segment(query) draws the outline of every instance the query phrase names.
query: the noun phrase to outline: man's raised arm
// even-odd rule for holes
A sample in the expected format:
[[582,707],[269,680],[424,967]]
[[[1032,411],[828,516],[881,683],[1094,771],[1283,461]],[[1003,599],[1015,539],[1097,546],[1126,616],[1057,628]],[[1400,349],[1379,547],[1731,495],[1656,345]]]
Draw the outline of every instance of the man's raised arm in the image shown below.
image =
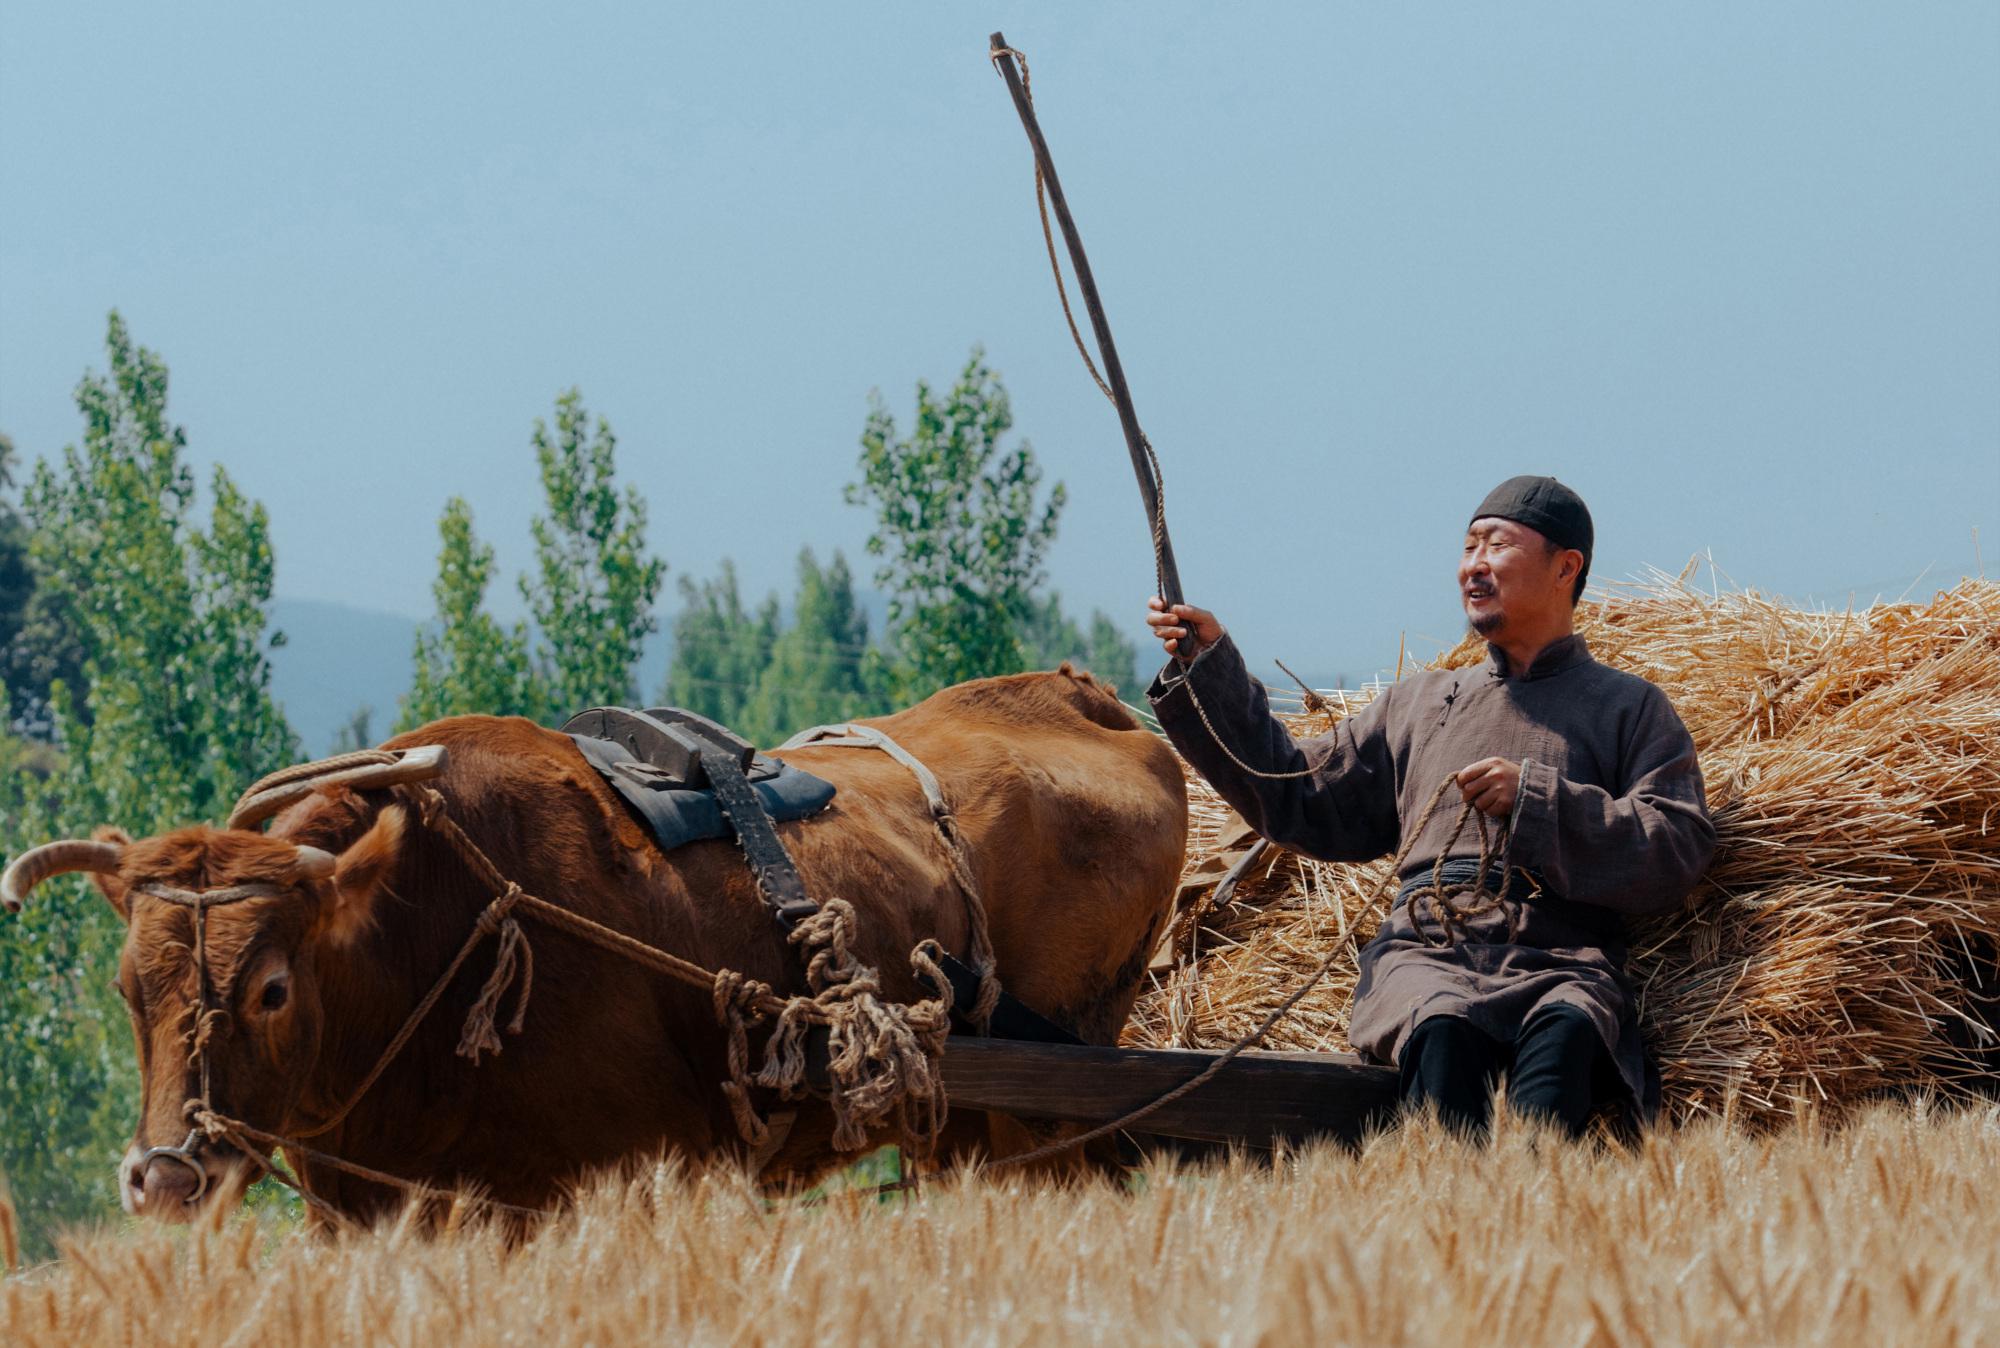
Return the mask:
[[1147,621],[1171,658],[1147,691],[1164,732],[1179,751],[1261,835],[1292,850],[1324,860],[1367,860],[1395,849],[1398,836],[1394,775],[1382,726],[1382,699],[1325,734],[1299,743],[1271,713],[1263,687],[1251,677],[1235,645],[1212,613],[1183,603],[1167,609],[1157,597],[1150,602]]

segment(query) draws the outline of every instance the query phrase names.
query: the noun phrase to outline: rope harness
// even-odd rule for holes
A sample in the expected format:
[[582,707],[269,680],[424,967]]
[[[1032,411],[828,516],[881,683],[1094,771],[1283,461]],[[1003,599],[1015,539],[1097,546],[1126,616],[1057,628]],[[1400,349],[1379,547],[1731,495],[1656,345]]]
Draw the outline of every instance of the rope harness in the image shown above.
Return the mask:
[[[829,1068],[836,1149],[858,1150],[870,1129],[892,1118],[927,1151],[933,1147],[949,1108],[937,1064],[950,1030],[947,982],[921,946],[911,952],[912,974],[942,992],[938,999],[903,1005],[882,1000],[879,974],[861,964],[850,948],[857,918],[850,903],[834,898],[788,934],[805,964],[809,994],[787,997],[734,970],[713,971],[537,897],[510,880],[450,816],[443,796],[428,785],[403,785],[392,790],[414,806],[420,823],[449,844],[493,898],[480,911],[465,941],[341,1105],[324,1122],[288,1135],[267,1131],[215,1108],[209,1048],[229,1022],[228,1011],[212,1005],[205,924],[209,909],[288,893],[274,884],[247,884],[200,892],[147,883],[136,892],[192,911],[197,992],[187,1060],[199,1091],[183,1108],[190,1130],[179,1146],[150,1148],[140,1160],[173,1160],[196,1173],[195,1201],[208,1189],[208,1173],[192,1150],[202,1140],[229,1142],[269,1177],[296,1190],[309,1205],[338,1221],[342,1214],[270,1156],[278,1148],[330,1169],[421,1197],[535,1217],[536,1209],[451,1192],[361,1165],[305,1144],[343,1123],[416,1034],[476,949],[491,936],[499,940],[493,968],[468,1013],[456,1053],[474,1063],[501,1050],[500,1006],[510,987],[517,991],[505,1034],[520,1034],[533,981],[533,952],[518,919],[524,915],[707,994],[725,1034],[728,1077],[722,1088],[743,1141],[755,1150],[768,1142],[771,1128],[750,1099],[755,1086],[792,1101],[806,1095],[806,1035],[817,1026],[830,1031]],[[1509,875],[1507,825],[1491,830],[1468,802],[1460,811],[1452,842],[1476,819],[1481,844],[1478,877],[1472,884],[1445,884],[1441,859],[1428,885],[1410,893],[1411,919],[1428,943],[1448,944],[1464,932],[1467,919],[1506,905],[1504,878],[1498,893],[1486,887],[1496,848],[1501,876]],[[853,745],[881,749],[909,767],[922,783],[968,905],[983,1002],[999,996],[984,908],[953,816],[929,770],[873,727],[840,724],[805,732],[785,747]],[[988,1172],[1032,1164],[1128,1128],[1210,1082],[1236,1057],[1260,1043],[1348,952],[1338,946],[1279,1006],[1188,1081],[1114,1121],[985,1165]],[[1401,850],[1374,886],[1348,938],[1351,946],[1456,779],[1447,777],[1435,791]],[[752,1073],[749,1032],[771,1023],[761,1065]],[[1441,932],[1436,942],[1423,929],[1420,913],[1426,903]]]
[[[1081,1134],[1044,1145],[1030,1151],[988,1162],[984,1168],[988,1172],[1043,1160],[1129,1128],[1214,1080],[1229,1063],[1261,1042],[1358,943],[1364,921],[1374,913],[1449,790],[1457,783],[1453,775],[1442,780],[1392,861],[1373,886],[1363,906],[1360,918],[1348,928],[1348,941],[1336,945],[1317,967],[1254,1029],[1234,1042],[1194,1076],[1144,1105]],[[1482,816],[1478,828],[1482,842],[1480,878],[1473,885],[1430,886],[1410,894],[1413,922],[1419,896],[1434,904],[1449,944],[1451,924],[1489,910],[1505,902],[1486,888],[1489,832]],[[1452,840],[1461,835],[1469,818],[1478,816],[1469,802],[1462,806]],[[1499,842],[1502,868],[1507,864],[1506,824],[1501,824]],[[1433,877],[1442,873],[1434,866]]]
[[977,1033],[985,1033],[1002,993],[985,906],[956,817],[934,772],[878,728],[856,723],[822,725],[799,733],[779,747],[779,752],[806,747],[864,747],[879,750],[904,767],[919,783],[935,826],[945,845],[954,878],[965,900],[970,934],[971,966],[979,979],[979,996],[967,1015]]
[[[804,966],[807,994],[782,997],[770,985],[733,970],[712,971],[522,890],[451,817],[444,796],[428,785],[405,784],[390,789],[413,808],[421,825],[447,843],[492,898],[480,911],[463,943],[351,1092],[325,1121],[288,1135],[265,1131],[215,1107],[209,1049],[228,1012],[213,1006],[205,926],[208,910],[257,898],[282,898],[284,887],[257,883],[197,892],[151,883],[136,892],[187,908],[193,913],[197,993],[187,1061],[198,1090],[183,1108],[190,1130],[179,1146],[151,1148],[140,1160],[166,1159],[196,1172],[195,1201],[208,1189],[208,1174],[192,1150],[202,1140],[227,1142],[318,1210],[338,1219],[338,1211],[267,1155],[279,1147],[326,1167],[412,1194],[533,1216],[535,1210],[484,1198],[467,1198],[345,1160],[305,1145],[342,1124],[411,1041],[475,951],[490,937],[498,940],[492,969],[468,1012],[456,1053],[476,1065],[522,1029],[533,984],[533,950],[519,919],[525,916],[705,993],[724,1032],[728,1077],[721,1087],[742,1140],[755,1152],[771,1141],[770,1125],[752,1102],[752,1088],[766,1089],[787,1102],[807,1095],[807,1035],[826,1031],[828,1100],[834,1115],[833,1146],[848,1152],[864,1146],[871,1130],[891,1121],[926,1154],[934,1149],[948,1105],[937,1063],[950,1031],[950,982],[921,945],[910,953],[912,975],[939,993],[932,999],[902,1004],[884,998],[879,972],[861,963],[852,948],[858,917],[848,901],[830,898],[786,933]],[[956,821],[934,773],[872,726],[838,725],[805,732],[792,744],[861,745],[882,750],[910,770],[921,786],[967,906],[980,994],[971,1016],[982,1024],[1001,996],[984,907]],[[241,800],[322,778],[330,772],[394,760],[393,753],[371,750],[287,768],[260,780]],[[767,1023],[771,1029],[753,1071],[750,1034]],[[514,1013],[502,1025],[500,1007],[512,988]]]

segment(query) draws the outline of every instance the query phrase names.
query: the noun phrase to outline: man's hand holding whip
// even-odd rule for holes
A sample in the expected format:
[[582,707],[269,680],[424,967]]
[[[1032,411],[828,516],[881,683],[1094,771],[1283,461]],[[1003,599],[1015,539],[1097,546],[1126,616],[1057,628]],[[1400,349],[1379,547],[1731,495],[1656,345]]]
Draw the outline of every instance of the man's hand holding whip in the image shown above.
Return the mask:
[[1220,640],[1226,631],[1212,612],[1183,603],[1168,605],[1157,595],[1148,600],[1147,622],[1170,656],[1184,666],[1190,664],[1198,654]]

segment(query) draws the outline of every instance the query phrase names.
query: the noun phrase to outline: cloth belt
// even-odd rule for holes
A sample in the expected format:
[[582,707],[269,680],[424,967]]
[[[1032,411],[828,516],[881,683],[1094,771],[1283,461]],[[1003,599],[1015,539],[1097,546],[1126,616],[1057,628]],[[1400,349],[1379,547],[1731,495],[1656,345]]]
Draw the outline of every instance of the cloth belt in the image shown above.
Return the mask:
[[[1508,871],[1505,899],[1514,904],[1526,903],[1531,909],[1570,928],[1571,934],[1622,958],[1628,940],[1623,916],[1615,910],[1598,905],[1571,901],[1548,890],[1538,873],[1517,865]],[[1440,869],[1441,882],[1448,886],[1472,885],[1479,873],[1477,858],[1447,858]],[[1406,908],[1413,893],[1432,886],[1436,862],[1421,867],[1400,881],[1396,903]],[[1488,869],[1488,889],[1497,892],[1503,880],[1497,869]]]
[[[1402,880],[1398,889],[1397,902],[1406,902],[1414,891],[1429,887],[1436,881],[1448,886],[1471,886],[1480,874],[1477,858],[1448,858],[1439,868],[1435,862],[1425,864]],[[1543,885],[1539,876],[1521,867],[1512,867],[1504,878],[1507,887],[1504,897],[1510,901],[1521,902]],[[1490,868],[1487,877],[1487,889],[1500,894],[1503,877],[1498,868]]]

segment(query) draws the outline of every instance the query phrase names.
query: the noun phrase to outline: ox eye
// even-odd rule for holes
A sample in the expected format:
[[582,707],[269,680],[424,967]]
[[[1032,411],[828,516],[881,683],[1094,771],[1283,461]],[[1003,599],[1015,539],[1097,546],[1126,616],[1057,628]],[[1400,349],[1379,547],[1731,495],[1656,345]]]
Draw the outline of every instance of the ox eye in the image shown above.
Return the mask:
[[264,985],[260,997],[260,1007],[266,1011],[275,1011],[282,1008],[287,1002],[289,991],[288,979],[281,977],[274,977]]

